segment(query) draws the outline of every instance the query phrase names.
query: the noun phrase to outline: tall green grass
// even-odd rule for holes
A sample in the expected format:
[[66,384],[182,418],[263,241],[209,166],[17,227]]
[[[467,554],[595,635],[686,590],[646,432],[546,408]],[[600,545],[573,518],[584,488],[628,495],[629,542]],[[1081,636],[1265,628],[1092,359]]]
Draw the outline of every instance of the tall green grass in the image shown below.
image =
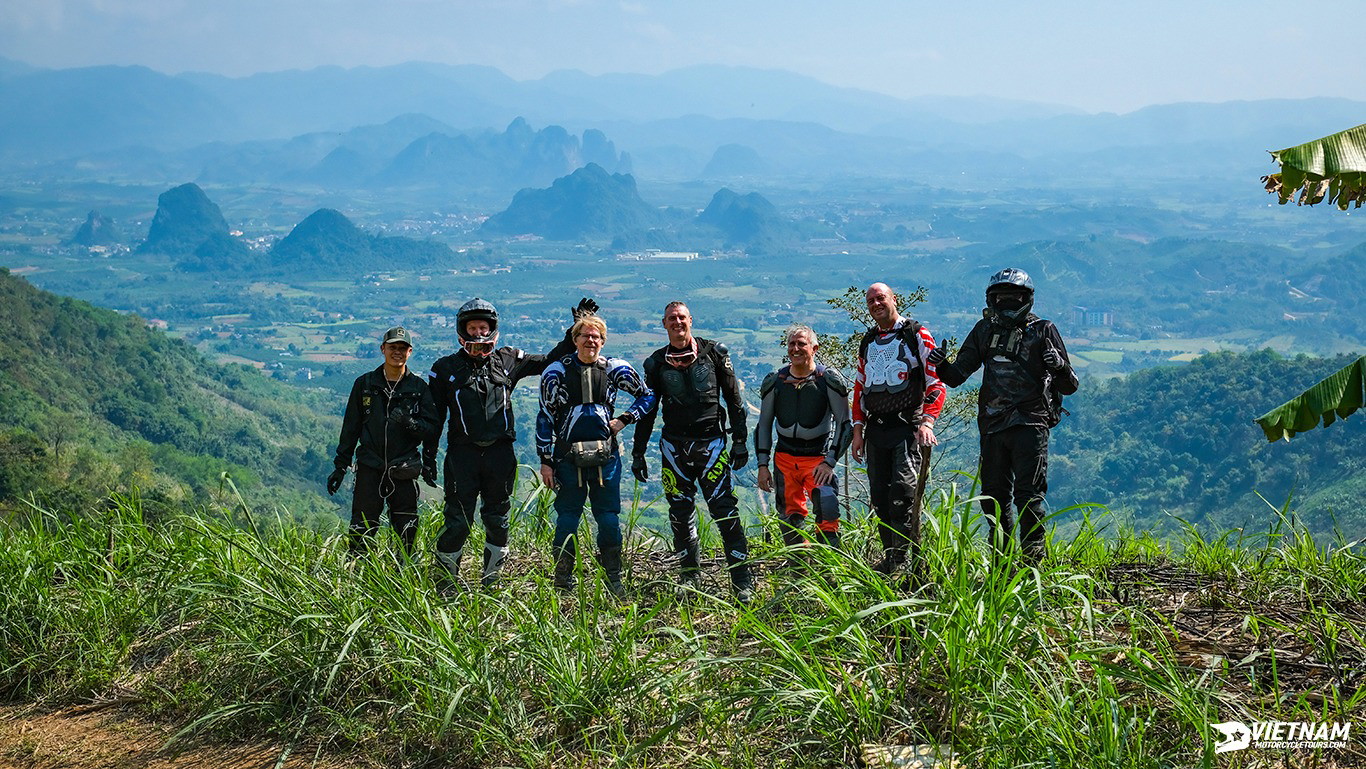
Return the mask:
[[[564,596],[550,587],[547,499],[534,494],[521,501],[513,549],[531,557],[495,590],[442,591],[426,562],[405,563],[388,547],[349,561],[342,541],[277,519],[237,527],[191,515],[146,521],[135,497],[82,517],[39,511],[4,528],[0,552],[0,694],[12,701],[59,703],[122,696],[191,733],[272,738],[395,761],[439,760],[455,766],[847,766],[866,744],[948,744],[973,767],[1214,766],[1208,724],[1228,720],[1353,720],[1366,712],[1362,675],[1366,562],[1356,542],[1314,543],[1284,510],[1266,533],[1205,535],[1192,525],[1179,543],[1163,544],[1134,531],[1108,531],[1089,517],[1037,570],[1011,560],[994,569],[974,504],[951,488],[933,498],[924,527],[927,580],[915,589],[870,571],[864,552],[872,532],[864,522],[846,523],[846,547],[857,556],[816,547],[787,550],[754,536],[762,586],[752,607],[734,606],[718,573],[700,594],[658,589],[645,535],[631,537],[633,599],[612,599],[586,556],[578,591]],[[1192,657],[1187,608],[1172,609],[1159,585],[1130,584],[1145,565],[1177,572],[1200,584],[1182,606],[1227,612],[1227,626],[1264,653],[1252,661]],[[1278,659],[1289,639],[1337,677],[1305,675],[1303,661]]]

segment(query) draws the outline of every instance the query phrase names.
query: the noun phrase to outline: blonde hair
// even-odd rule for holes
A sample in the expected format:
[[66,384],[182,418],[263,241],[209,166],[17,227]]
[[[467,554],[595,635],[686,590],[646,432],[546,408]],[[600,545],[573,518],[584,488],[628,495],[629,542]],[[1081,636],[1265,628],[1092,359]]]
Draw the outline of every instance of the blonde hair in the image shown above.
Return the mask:
[[571,327],[571,338],[577,338],[585,327],[592,327],[599,331],[604,341],[607,339],[607,327],[604,321],[596,314],[588,314],[577,319]]

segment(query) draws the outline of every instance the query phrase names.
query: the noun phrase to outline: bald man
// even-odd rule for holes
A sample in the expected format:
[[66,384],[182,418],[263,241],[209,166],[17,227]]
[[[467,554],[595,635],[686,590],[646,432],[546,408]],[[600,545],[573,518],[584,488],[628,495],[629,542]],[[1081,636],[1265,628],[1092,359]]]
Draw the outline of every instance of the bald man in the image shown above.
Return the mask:
[[936,348],[932,335],[922,324],[900,315],[895,294],[886,283],[874,283],[866,290],[866,305],[875,325],[867,330],[860,343],[857,370],[852,399],[853,437],[850,451],[855,461],[866,462],[872,512],[879,520],[879,535],[884,553],[873,569],[890,575],[906,563],[909,550],[913,571],[919,572],[920,524],[917,501],[921,493],[919,477],[923,447],[937,445],[933,427],[942,410],[947,392],[927,357]]

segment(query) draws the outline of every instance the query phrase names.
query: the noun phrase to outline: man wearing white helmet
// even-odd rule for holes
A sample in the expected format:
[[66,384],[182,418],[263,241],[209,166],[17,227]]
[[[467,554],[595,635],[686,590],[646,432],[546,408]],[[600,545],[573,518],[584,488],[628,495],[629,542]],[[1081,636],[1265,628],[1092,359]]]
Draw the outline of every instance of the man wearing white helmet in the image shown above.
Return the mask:
[[985,315],[968,334],[954,362],[946,361],[943,344],[928,355],[945,384],[957,388],[980,367],[985,367],[978,399],[983,509],[992,523],[993,543],[999,553],[1014,544],[1014,510],[1018,510],[1022,552],[1027,562],[1037,563],[1044,557],[1049,430],[1060,420],[1062,396],[1075,393],[1079,383],[1056,325],[1033,314],[1034,286],[1027,272],[1011,267],[994,274],[987,283]]
[[[514,448],[516,433],[510,392],[522,378],[540,375],[549,363],[575,350],[568,336],[546,355],[529,354],[511,346],[498,347],[498,312],[492,303],[477,297],[465,303],[457,312],[457,331],[462,349],[435,362],[427,376],[441,422],[449,418],[444,466],[445,525],[437,541],[436,561],[456,579],[480,496],[484,499],[480,515],[486,531],[481,580],[486,586],[495,582],[507,553],[511,495],[518,463]],[[436,486],[436,458],[440,437],[438,432],[425,443],[423,454],[423,475],[428,485]],[[586,297],[571,311],[574,318],[596,311],[597,304]]]

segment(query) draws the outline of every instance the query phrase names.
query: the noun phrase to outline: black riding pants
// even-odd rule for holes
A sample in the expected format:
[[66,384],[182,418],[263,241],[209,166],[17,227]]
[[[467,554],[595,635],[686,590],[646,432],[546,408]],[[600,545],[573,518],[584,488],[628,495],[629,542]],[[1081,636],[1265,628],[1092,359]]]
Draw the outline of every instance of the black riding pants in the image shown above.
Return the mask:
[[1013,542],[1016,521],[1014,513],[1018,510],[1022,551],[1028,556],[1037,558],[1044,556],[1045,540],[1045,521],[1048,514],[1046,502],[1049,430],[1043,426],[1017,425],[1001,431],[981,436],[981,478],[984,512],[992,521],[992,542],[1000,552]]
[[883,425],[870,422],[865,426],[865,452],[871,507],[879,522],[879,536],[884,550],[905,552],[909,545],[913,559],[918,557],[921,538],[920,516],[911,512],[916,509],[915,501],[920,493],[918,476],[921,462],[921,451],[915,440],[915,429],[905,424]]
[[398,533],[406,551],[411,552],[416,536],[418,518],[417,514],[418,492],[417,480],[395,480],[382,470],[357,463],[349,533],[349,549],[354,553],[364,553],[377,533],[382,513],[387,503],[391,527]]
[[479,513],[486,530],[486,543],[503,548],[508,544],[510,503],[517,467],[513,441],[507,439],[484,447],[473,444],[453,444],[448,447],[444,462],[445,525],[437,541],[437,551],[453,554],[463,548],[472,528],[479,499],[482,495],[483,503]]
[[699,564],[697,523],[695,498],[699,488],[726,547],[727,562],[733,566],[748,559],[748,545],[738,508],[738,500],[734,491],[729,451],[723,436],[711,439],[691,440],[661,438],[662,477],[665,494],[669,504],[669,515],[674,541],[675,552],[681,555],[683,569],[696,569]]

